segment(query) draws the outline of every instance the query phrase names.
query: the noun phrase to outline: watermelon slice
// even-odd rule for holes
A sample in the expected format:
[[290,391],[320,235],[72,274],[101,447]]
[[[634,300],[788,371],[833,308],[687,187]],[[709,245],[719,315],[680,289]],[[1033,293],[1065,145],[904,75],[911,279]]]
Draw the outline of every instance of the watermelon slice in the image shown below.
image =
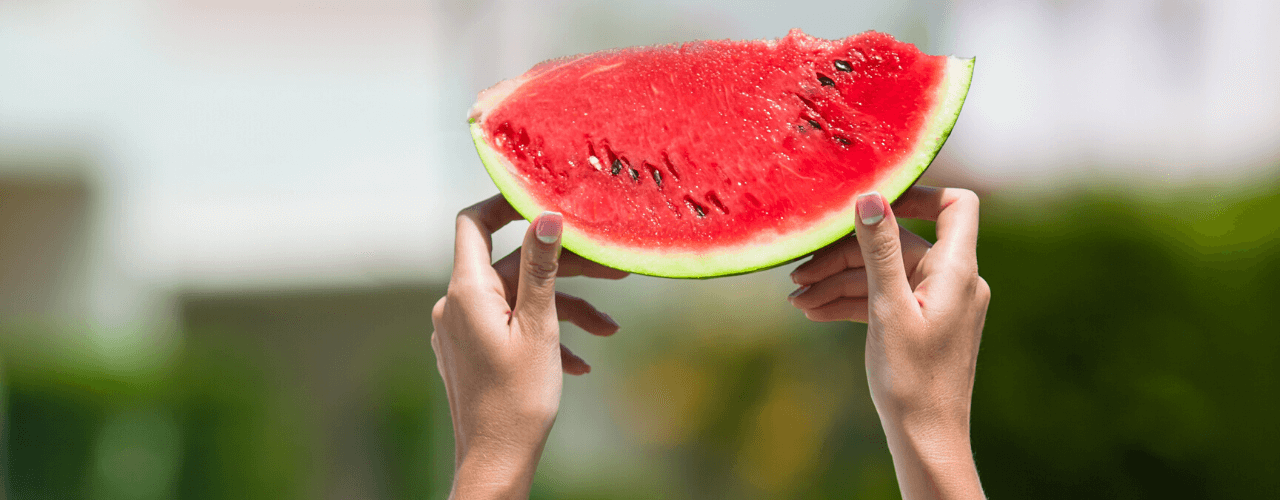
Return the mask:
[[749,272],[786,263],[833,242],[854,230],[856,196],[876,190],[892,201],[917,180],[941,148],[959,115],[970,83],[974,60],[922,54],[915,46],[873,31],[830,42],[794,30],[779,40],[693,42],[688,44],[611,50],[549,61],[481,93],[470,114],[471,132],[482,161],[496,185],[518,211],[531,220],[546,209],[564,214],[563,246],[599,263],[630,272],[667,277],[711,277]]

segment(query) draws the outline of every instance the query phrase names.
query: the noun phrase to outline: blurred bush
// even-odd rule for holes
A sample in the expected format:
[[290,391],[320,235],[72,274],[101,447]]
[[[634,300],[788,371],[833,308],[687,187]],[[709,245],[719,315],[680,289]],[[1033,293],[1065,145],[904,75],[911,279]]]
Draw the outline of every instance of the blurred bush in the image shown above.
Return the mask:
[[[973,416],[973,444],[986,489],[993,498],[1258,498],[1280,493],[1280,433],[1276,426],[1280,353],[1274,306],[1280,299],[1280,186],[1270,185],[1229,195],[1186,192],[1146,198],[1111,190],[1091,190],[1045,198],[987,197],[979,252],[982,272],[994,290],[979,366]],[[12,498],[302,498],[344,495],[331,489],[334,458],[355,449],[376,495],[387,498],[437,497],[447,488],[452,446],[445,406],[425,337],[431,329],[426,313],[440,287],[187,300],[182,353],[156,374],[119,374],[99,362],[69,333],[31,324],[2,326],[8,495]],[[806,323],[760,283],[784,276],[778,272],[742,279],[671,308],[619,311],[626,332],[602,344],[604,370],[566,385],[566,403],[535,488],[537,498],[896,498],[892,466],[862,379],[862,326]],[[614,302],[627,305],[666,289],[710,290],[714,284],[635,279],[610,286],[637,290]],[[574,454],[604,440],[604,459],[582,465]],[[587,384],[595,384],[605,400],[584,401]],[[769,312],[736,321],[725,310]],[[328,390],[352,395],[325,403]],[[931,224],[911,224],[927,236]],[[365,385],[341,388],[357,376]]]
[[980,471],[991,497],[1046,498],[1261,498],[1280,494],[1280,435],[1274,422],[1280,403],[1280,336],[1276,335],[1277,304],[1280,300],[1280,246],[1274,236],[1280,227],[1280,189],[1272,185],[1242,195],[1224,196],[1210,188],[1147,202],[1115,191],[1090,193],[1048,205],[1034,201],[987,204],[979,250],[981,270],[995,292],[983,340],[974,405],[973,436]]

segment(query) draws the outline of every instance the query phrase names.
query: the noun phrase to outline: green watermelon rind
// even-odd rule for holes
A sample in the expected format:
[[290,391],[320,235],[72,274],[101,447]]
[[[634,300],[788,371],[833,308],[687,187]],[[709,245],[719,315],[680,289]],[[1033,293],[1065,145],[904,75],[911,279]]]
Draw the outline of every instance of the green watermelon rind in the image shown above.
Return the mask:
[[[562,235],[563,247],[593,261],[630,273],[673,278],[709,278],[749,273],[786,264],[826,246],[853,232],[856,218],[856,193],[842,209],[832,210],[833,215],[807,230],[784,235],[761,235],[758,241],[731,247],[698,252],[614,246],[585,234],[566,221]],[[929,166],[949,137],[965,101],[972,77],[975,59],[948,58],[944,79],[938,87],[939,103],[926,121],[919,139],[911,154],[897,165],[886,169],[893,174],[873,189],[892,202],[910,188]],[[508,201],[524,218],[531,221],[544,211],[512,173],[515,168],[492,147],[480,123],[473,118],[469,127],[479,155],[489,175]]]

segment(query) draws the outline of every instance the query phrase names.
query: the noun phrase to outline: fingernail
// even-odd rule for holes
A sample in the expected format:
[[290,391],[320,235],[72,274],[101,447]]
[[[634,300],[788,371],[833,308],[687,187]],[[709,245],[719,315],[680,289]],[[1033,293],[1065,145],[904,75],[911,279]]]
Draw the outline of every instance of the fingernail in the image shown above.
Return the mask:
[[799,282],[797,278],[797,274],[798,270],[797,270],[790,273],[790,277],[795,284],[799,284]]
[[601,313],[604,320],[611,325],[616,328],[620,328],[620,326],[611,316],[606,313]]
[[802,294],[811,287],[807,285],[799,288],[792,292],[788,297],[788,299],[793,299],[797,297]]
[[882,198],[880,194],[875,192],[859,195],[856,204],[858,214],[863,224],[868,226],[876,224],[884,219],[884,211]]
[[562,230],[562,225],[563,217],[559,212],[545,211],[539,216],[535,230],[535,234],[540,241],[546,244],[552,244],[560,237]]

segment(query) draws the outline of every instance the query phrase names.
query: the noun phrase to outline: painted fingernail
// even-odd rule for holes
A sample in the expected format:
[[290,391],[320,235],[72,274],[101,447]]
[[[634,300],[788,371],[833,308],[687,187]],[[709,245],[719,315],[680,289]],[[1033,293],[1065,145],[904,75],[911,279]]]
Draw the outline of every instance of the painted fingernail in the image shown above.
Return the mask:
[[876,224],[884,219],[884,210],[882,198],[880,194],[876,192],[864,194],[858,197],[856,204],[858,214],[863,224],[868,226]]
[[793,299],[797,297],[802,294],[811,287],[807,285],[799,288],[792,292],[788,297],[788,299]]
[[540,215],[536,224],[535,233],[538,239],[542,242],[548,244],[554,243],[561,236],[563,217],[559,212],[546,211]]

